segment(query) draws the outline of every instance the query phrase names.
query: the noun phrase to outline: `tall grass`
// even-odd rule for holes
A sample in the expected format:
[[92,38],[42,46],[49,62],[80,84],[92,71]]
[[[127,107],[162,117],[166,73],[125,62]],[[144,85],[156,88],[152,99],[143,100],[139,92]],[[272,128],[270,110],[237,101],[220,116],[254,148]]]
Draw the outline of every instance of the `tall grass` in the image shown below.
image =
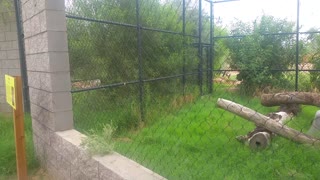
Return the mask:
[[[6,177],[13,175],[16,173],[16,157],[15,150],[14,129],[13,122],[12,118],[4,115],[0,114],[0,179],[6,179]],[[38,161],[37,161],[35,156],[34,151],[32,136],[32,130],[31,119],[29,115],[26,115],[24,123],[25,129],[26,151],[27,160],[27,164],[29,172],[31,172],[37,168],[39,167]]]

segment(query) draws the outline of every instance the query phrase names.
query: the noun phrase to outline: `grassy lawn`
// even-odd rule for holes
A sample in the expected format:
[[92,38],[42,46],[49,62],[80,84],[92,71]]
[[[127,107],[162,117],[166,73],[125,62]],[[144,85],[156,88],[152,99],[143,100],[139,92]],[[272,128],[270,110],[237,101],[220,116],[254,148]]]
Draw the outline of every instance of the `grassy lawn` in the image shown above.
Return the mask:
[[[216,107],[217,98],[225,98],[247,106],[264,114],[276,111],[278,108],[269,108],[261,106],[259,99],[240,95],[235,92],[227,92],[223,88],[212,94],[197,98],[183,105],[176,100],[170,101],[150,103],[146,108],[148,118],[143,127],[129,131],[122,127],[116,134],[116,151],[136,161],[169,179],[292,179],[317,179],[320,175],[320,151],[314,147],[298,144],[278,136],[273,139],[271,146],[264,150],[254,151],[247,146],[237,141],[235,137],[239,135],[244,135],[255,128],[252,123]],[[102,106],[96,98],[92,106],[87,95],[82,97],[78,94],[82,98],[86,97],[84,104],[78,101],[74,109],[76,118],[75,123],[76,128],[83,132],[93,129],[99,130],[101,124],[111,122],[118,127],[127,122],[137,122],[137,109],[131,104],[114,104]],[[319,109],[315,107],[304,106],[302,112],[287,125],[304,132],[310,127],[315,113]],[[102,107],[107,110],[98,109]],[[92,97],[96,96],[91,92]]]
[[[251,150],[246,146],[238,142],[235,138],[238,135],[243,135],[254,128],[253,124],[245,120],[223,110],[216,108],[215,103],[218,97],[214,97],[207,96],[199,99],[194,103],[187,105],[177,112],[160,118],[158,122],[136,134],[127,134],[126,141],[118,142],[117,151],[133,159],[169,179],[277,179],[286,179],[290,178],[299,179],[315,179],[320,176],[319,167],[320,169],[320,153],[319,149],[298,144],[289,141],[281,137],[275,137],[270,148],[260,151],[255,151]],[[311,121],[317,108],[311,107],[304,107],[302,113],[289,124],[290,126],[303,131],[307,130],[310,126]],[[229,95],[223,97],[245,105],[264,113],[271,112],[275,108],[266,108],[261,106],[258,99],[251,99]],[[157,115],[161,116],[164,114],[160,113]]]
[[[12,117],[5,116],[1,114],[0,115],[0,179],[7,179],[14,178],[16,174],[16,158],[15,151],[14,130],[12,118]],[[25,129],[27,158],[28,172],[30,174],[32,174],[39,166],[37,161],[35,157],[32,138],[32,131],[31,120],[30,116],[26,115],[25,118]]]

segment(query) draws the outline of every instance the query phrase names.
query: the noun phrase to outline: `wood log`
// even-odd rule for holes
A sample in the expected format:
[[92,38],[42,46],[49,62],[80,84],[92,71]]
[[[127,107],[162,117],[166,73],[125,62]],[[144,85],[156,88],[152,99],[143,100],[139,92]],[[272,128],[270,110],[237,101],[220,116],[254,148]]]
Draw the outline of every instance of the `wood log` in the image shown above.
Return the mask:
[[[272,132],[262,127],[257,127],[252,131],[250,132],[245,136],[250,148],[253,149],[263,149],[269,146],[271,141],[271,139],[274,135]],[[284,124],[288,121],[292,119],[292,115],[282,111],[278,112],[272,113],[270,113],[266,116],[273,120],[282,124]]]
[[231,101],[219,98],[217,102],[218,107],[222,108],[237,115],[255,123],[257,126],[266,128],[268,130],[276,134],[284,137],[293,141],[298,142],[304,144],[320,145],[320,140],[307,135],[303,133],[288,127],[287,126],[273,120],[269,117],[268,117],[249,108],[233,102]]
[[284,104],[302,104],[307,105],[320,106],[320,94],[315,93],[303,92],[288,92],[284,93],[268,94],[263,94],[261,97],[261,104],[268,107],[281,105]]
[[259,133],[255,133],[252,137],[248,139],[249,147],[252,149],[263,149],[269,146],[271,141],[271,134],[267,132],[257,132]]

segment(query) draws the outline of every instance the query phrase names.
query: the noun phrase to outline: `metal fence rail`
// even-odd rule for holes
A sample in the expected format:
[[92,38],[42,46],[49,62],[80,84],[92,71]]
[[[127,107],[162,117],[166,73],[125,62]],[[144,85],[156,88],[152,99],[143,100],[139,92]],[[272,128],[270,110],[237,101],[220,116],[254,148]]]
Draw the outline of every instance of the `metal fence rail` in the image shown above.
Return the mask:
[[[84,132],[92,130],[98,134],[103,132],[103,124],[110,124],[116,127],[114,138],[117,145],[116,150],[170,179],[176,179],[245,178],[247,174],[253,173],[252,178],[265,177],[271,172],[270,177],[294,178],[301,172],[311,173],[310,177],[314,177],[313,169],[309,171],[305,169],[316,164],[312,163],[302,164],[302,170],[296,167],[301,159],[293,162],[283,153],[289,149],[298,149],[292,153],[307,159],[301,152],[314,152],[313,150],[276,138],[275,145],[260,153],[252,152],[246,145],[234,143],[235,137],[253,130],[255,126],[216,107],[217,98],[225,98],[266,114],[275,111],[275,108],[268,108],[260,104],[259,95],[266,93],[317,89],[310,78],[318,74],[320,69],[302,66],[301,36],[320,34],[320,31],[300,32],[299,23],[299,0],[297,0],[297,22],[292,31],[263,32],[250,34],[224,33],[215,21],[215,7],[224,2],[234,1],[182,0],[136,0],[110,1],[98,0],[88,1],[71,1],[66,5],[69,47],[71,67],[73,107],[76,128]],[[232,60],[230,44],[249,47],[241,52],[234,53],[234,57],[252,53],[255,46],[245,40],[258,38],[266,40],[276,37],[284,37],[283,47],[288,43],[288,65],[282,65],[277,61],[269,69],[263,66],[236,66]],[[239,74],[245,74],[252,78],[265,70],[270,79],[263,77],[261,81],[267,81],[264,86],[244,87],[244,80],[240,79]],[[301,117],[297,115],[297,122],[290,121],[289,126],[306,131],[306,123],[301,123]],[[302,116],[307,116],[315,109],[302,106]],[[256,167],[267,170],[259,174],[245,167],[247,162],[247,167]],[[228,45],[228,54],[221,54],[221,49]],[[285,173],[275,167],[279,164],[286,168]],[[259,163],[248,161],[251,156]],[[239,165],[239,169],[232,166],[233,163]],[[205,12],[204,7],[210,7]]]

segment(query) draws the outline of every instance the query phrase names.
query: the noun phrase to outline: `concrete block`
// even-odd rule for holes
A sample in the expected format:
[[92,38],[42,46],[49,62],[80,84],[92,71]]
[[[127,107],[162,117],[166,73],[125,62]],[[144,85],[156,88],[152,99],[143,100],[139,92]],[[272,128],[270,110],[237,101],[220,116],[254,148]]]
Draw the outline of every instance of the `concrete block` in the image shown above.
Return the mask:
[[28,54],[32,54],[48,52],[48,36],[47,32],[44,32],[31,37],[25,39],[25,53]]
[[31,87],[35,88],[40,89],[41,86],[40,81],[41,83],[40,78],[40,73],[36,72],[28,71],[28,83],[29,87]]
[[[11,22],[16,22],[16,20],[15,13],[13,11],[9,11],[11,12],[4,13],[4,19],[5,17],[4,21],[8,24],[11,24],[9,23]],[[9,25],[9,29],[10,29],[10,25]]]
[[[10,26],[9,25],[7,25],[7,23],[0,24],[0,32],[7,32],[10,31]],[[0,15],[0,21],[2,17],[1,17],[1,15]],[[1,13],[0,13],[1,14]]]
[[13,69],[9,69],[9,73],[8,74],[12,76],[20,76],[21,74],[21,70],[17,68]]
[[40,25],[40,20],[39,15],[35,15],[37,16],[33,16],[30,20],[31,30],[31,35],[33,36],[39,34],[41,32]]
[[5,105],[6,101],[6,97],[5,94],[6,93],[0,95],[0,102],[3,102]]
[[57,72],[53,73],[40,73],[40,77],[41,89],[51,92],[62,92],[71,91],[71,86],[70,73],[68,72]]
[[7,59],[14,59],[18,60],[19,58],[19,50],[8,50],[7,53]]
[[44,10],[45,10],[45,4],[47,0],[46,1],[42,0],[33,0],[32,3],[33,3],[34,11],[34,15],[37,15]]
[[110,180],[108,179],[115,180],[124,180],[122,179],[124,178],[119,175],[115,173],[111,170],[107,168],[102,165],[99,164],[99,178],[102,180]]
[[12,41],[12,50],[19,50],[18,43],[18,41]]
[[17,23],[16,22],[12,22],[11,24],[10,22],[10,31],[13,32],[17,32]]
[[24,13],[23,17],[24,21],[29,19],[34,15],[33,0],[29,0],[31,1],[27,1],[22,5],[23,13]]
[[[5,51],[0,51],[0,60],[6,60],[7,58],[7,52]],[[2,67],[0,64],[0,69]],[[1,43],[1,42],[0,41],[0,43]]]
[[47,30],[52,31],[67,31],[66,25],[66,21],[65,12],[63,11],[59,11],[49,10],[47,11],[46,12],[46,21],[45,21],[47,25]]
[[77,131],[73,129],[71,130],[63,131],[59,132],[55,132],[55,135],[52,136],[51,143],[53,143],[54,146],[52,146],[57,152],[61,152],[61,155],[65,157],[69,162],[75,162],[77,157],[79,156],[80,152],[82,149],[80,146],[82,140],[85,136]]
[[69,92],[57,92],[53,93],[38,89],[37,89],[30,87],[29,90],[30,97],[30,101],[35,104],[52,112],[55,112],[72,110],[72,102],[71,93]]
[[32,27],[31,20],[30,19],[26,20],[23,24],[24,34],[24,38],[28,38],[32,36]]
[[6,41],[12,41],[17,40],[17,32],[5,32],[5,37]]
[[[155,180],[166,179],[146,168],[135,162],[117,153],[111,153],[113,154],[109,154],[102,157],[97,156],[93,158],[99,162],[99,168],[100,172],[103,172],[103,175],[99,175],[103,177],[108,177],[109,175],[117,177],[117,176],[122,178],[123,179],[149,180],[151,179]],[[115,174],[107,174],[111,172]]]
[[98,179],[98,162],[91,158],[91,157],[81,146],[80,148],[81,140],[84,136],[76,131],[74,130],[68,130],[70,131],[57,132],[56,134],[61,137],[63,146],[63,150],[57,150],[62,153],[64,153],[61,155],[67,158],[69,162],[71,162],[73,170],[72,171],[72,175],[75,179],[80,174],[85,174],[87,179],[93,180]]
[[45,143],[40,138],[37,134],[33,133],[33,140],[35,152],[36,156],[40,163],[43,168],[47,167],[46,166],[46,160],[45,145],[44,147]]
[[12,42],[10,41],[4,41],[6,42],[1,42],[0,45],[0,51],[9,50],[13,49],[12,48]]
[[49,71],[47,72],[58,72],[62,71],[69,72],[70,70],[69,56],[68,52],[49,52],[50,64]]
[[59,154],[57,154],[56,165],[57,169],[59,173],[59,175],[63,175],[61,176],[67,178],[65,179],[70,179],[71,177],[71,165],[72,167],[71,163],[67,161],[64,157]]
[[[1,88],[5,86],[0,86],[1,87],[0,90],[0,95],[5,95],[6,91],[5,92],[5,88]],[[1,99],[0,102],[3,102]]]
[[50,132],[52,132],[51,130],[42,124],[38,121],[34,119],[32,119],[32,123],[33,133],[39,137],[39,139],[40,139],[45,143],[49,145],[50,141]]
[[[4,76],[5,74],[9,74],[9,69],[6,69],[0,68],[0,75]],[[2,79],[4,83],[4,78],[2,78]],[[0,81],[1,82],[1,78]],[[2,83],[0,83],[0,84],[1,84]]]
[[24,4],[28,1],[30,0],[21,0],[21,2],[22,6]]
[[[6,40],[5,37],[5,33],[4,32],[0,32],[0,43]],[[1,26],[1,25],[0,24],[0,26]]]
[[26,55],[26,59],[27,65],[29,71],[48,72],[69,72],[69,66],[70,68],[69,61],[69,56],[67,52],[51,52],[47,53],[43,53],[37,54]]
[[26,62],[28,70],[29,71],[46,72],[50,72],[48,71],[49,67],[49,54],[47,53],[42,53],[38,54],[27,54],[26,57]]
[[67,37],[67,33],[65,32],[61,32],[49,31],[48,34],[48,45],[49,51],[60,52],[67,52],[68,50]]
[[50,162],[47,163],[47,167],[46,169],[48,173],[50,176],[51,177],[54,179],[59,180],[70,180],[70,176],[66,176],[66,174],[62,172],[61,173],[61,169],[58,169],[58,167],[52,163]]
[[18,60],[2,60],[2,68],[15,69],[19,69],[20,67],[20,61]]
[[91,179],[87,177],[87,175],[80,171],[77,167],[73,166],[71,166],[71,180],[91,180]]
[[48,30],[47,25],[47,19],[46,12],[48,11],[43,11],[38,14],[38,15],[40,22],[40,32],[43,32]]
[[46,9],[49,10],[57,10],[64,11],[65,9],[65,0],[48,0],[44,1],[46,2]]
[[36,105],[32,103],[31,104],[31,114],[32,118],[36,119],[47,127],[53,131],[59,131],[68,130],[73,128],[73,115],[72,111],[67,111],[57,112],[53,113]]

